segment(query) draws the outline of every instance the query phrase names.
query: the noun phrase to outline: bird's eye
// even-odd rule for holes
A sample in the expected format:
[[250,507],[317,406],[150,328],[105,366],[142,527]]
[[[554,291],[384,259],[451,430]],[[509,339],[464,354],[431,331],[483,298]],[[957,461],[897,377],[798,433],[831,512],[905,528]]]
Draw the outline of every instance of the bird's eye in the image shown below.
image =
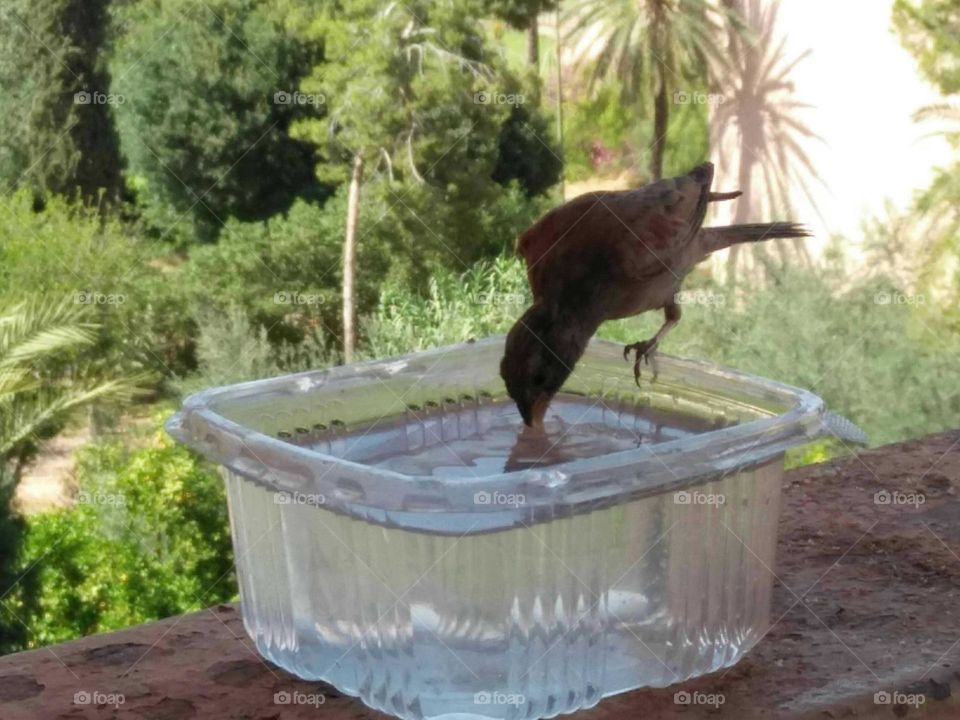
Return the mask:
[[543,373],[539,373],[534,376],[533,381],[534,385],[538,386],[542,386],[546,383],[546,378]]

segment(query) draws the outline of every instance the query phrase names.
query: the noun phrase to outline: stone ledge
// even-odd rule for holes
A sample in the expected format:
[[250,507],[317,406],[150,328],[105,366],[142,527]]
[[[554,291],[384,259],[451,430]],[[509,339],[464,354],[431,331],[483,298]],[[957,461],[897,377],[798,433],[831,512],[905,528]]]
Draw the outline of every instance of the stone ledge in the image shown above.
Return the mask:
[[[757,647],[736,667],[663,690],[636,691],[602,701],[596,708],[574,715],[575,720],[626,718],[763,718],[780,719],[892,717],[960,718],[960,625],[960,430],[866,452],[855,458],[791,471],[785,478],[771,629]],[[245,633],[236,606],[221,606],[111,633],[0,658],[0,720],[71,720],[127,718],[150,720],[280,720],[323,717],[327,720],[386,718],[327,685],[302,681],[260,659]],[[876,504],[874,494],[883,491],[924,495],[920,505]],[[675,692],[723,695],[723,705],[679,705],[674,700]],[[923,705],[874,703],[878,691],[924,698]],[[277,692],[301,700],[305,704],[277,704]]]

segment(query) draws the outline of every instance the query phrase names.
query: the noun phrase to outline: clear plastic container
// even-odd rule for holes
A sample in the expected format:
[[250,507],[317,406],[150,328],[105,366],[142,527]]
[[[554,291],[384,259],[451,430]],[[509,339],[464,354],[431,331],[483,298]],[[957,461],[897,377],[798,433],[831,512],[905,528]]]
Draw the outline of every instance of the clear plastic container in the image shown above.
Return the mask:
[[783,452],[829,432],[860,442],[858,429],[824,410],[823,401],[808,392],[701,362],[657,355],[657,378],[646,372],[638,389],[619,345],[595,340],[548,416],[551,442],[544,448],[521,447],[503,462],[521,419],[505,398],[498,372],[502,337],[396,358],[213,389],[191,396],[166,426],[173,437],[224,465],[245,628],[265,657],[303,678],[326,681],[377,709],[404,718],[539,718],[592,706],[606,696],[645,686],[663,686],[734,664],[762,636],[768,627]]

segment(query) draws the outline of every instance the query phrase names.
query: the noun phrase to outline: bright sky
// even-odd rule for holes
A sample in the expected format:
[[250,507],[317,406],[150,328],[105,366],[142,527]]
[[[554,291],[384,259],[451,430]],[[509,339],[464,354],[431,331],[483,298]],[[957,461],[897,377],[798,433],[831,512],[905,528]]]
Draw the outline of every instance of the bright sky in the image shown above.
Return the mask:
[[914,190],[928,186],[934,166],[947,164],[951,150],[942,138],[922,138],[930,129],[914,122],[911,115],[923,105],[943,101],[934,88],[919,76],[913,57],[903,49],[891,28],[892,0],[782,0],[779,19],[780,31],[787,35],[790,58],[809,48],[814,52],[793,71],[797,99],[817,107],[803,115],[809,127],[820,135],[826,143],[811,143],[806,147],[826,187],[816,193],[823,222],[799,196],[796,201],[800,218],[814,229],[820,246],[830,233],[840,233],[859,241],[861,219],[881,213],[885,199],[890,198],[900,209],[908,205]]

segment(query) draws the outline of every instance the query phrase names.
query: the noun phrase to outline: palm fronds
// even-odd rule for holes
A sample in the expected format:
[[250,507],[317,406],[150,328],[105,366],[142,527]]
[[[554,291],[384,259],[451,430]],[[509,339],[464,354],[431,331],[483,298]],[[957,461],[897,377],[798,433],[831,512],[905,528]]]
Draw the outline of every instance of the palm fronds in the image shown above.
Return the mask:
[[107,378],[80,354],[96,342],[98,325],[85,320],[85,307],[68,301],[58,302],[47,299],[23,301],[0,307],[0,462],[49,426],[65,419],[71,411],[99,400],[127,401],[136,395],[142,378]]
[[624,98],[628,102],[641,99],[646,91],[659,86],[662,81],[674,89],[681,89],[691,71],[715,72],[724,68],[728,61],[720,41],[722,22],[730,13],[710,0],[581,0],[569,7],[566,13],[568,24],[567,36],[573,45],[575,69],[586,77],[591,88],[613,76],[623,84]]
[[623,101],[629,104],[653,99],[653,135],[651,145],[650,175],[656,180],[661,176],[672,105],[684,102],[676,93],[694,91],[699,84],[708,84],[725,71],[729,62],[721,39],[725,23],[736,32],[741,26],[730,9],[711,0],[581,0],[567,10],[568,38],[573,47],[575,72],[586,78],[589,90],[595,89],[604,81],[613,79],[620,87]]
[[931,132],[930,135],[943,136],[955,146],[960,145],[960,105],[951,103],[937,103],[920,108],[914,115],[914,120],[918,122],[942,122],[945,126]]

